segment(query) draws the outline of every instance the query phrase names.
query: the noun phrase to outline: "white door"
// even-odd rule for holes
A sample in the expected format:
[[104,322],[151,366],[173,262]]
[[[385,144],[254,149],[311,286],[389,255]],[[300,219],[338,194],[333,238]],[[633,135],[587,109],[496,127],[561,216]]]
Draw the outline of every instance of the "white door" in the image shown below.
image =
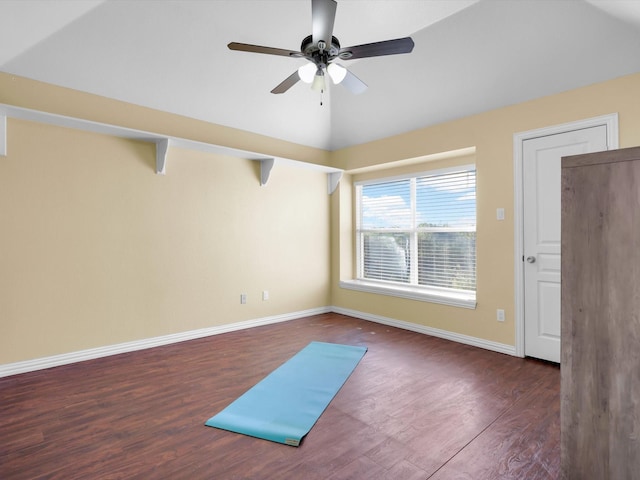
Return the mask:
[[602,125],[530,139],[523,141],[523,218],[524,306],[524,355],[560,363],[560,252],[561,212],[561,157],[607,150],[607,125]]

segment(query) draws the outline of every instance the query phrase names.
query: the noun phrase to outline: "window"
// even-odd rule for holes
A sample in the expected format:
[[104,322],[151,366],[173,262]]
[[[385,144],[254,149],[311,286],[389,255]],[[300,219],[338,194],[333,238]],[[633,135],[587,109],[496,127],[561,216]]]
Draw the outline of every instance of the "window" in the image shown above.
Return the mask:
[[377,285],[381,293],[400,292],[412,292],[421,299],[453,304],[475,307],[476,273],[476,175],[474,165],[416,175],[356,183],[357,215],[356,219],[357,247],[357,282]]

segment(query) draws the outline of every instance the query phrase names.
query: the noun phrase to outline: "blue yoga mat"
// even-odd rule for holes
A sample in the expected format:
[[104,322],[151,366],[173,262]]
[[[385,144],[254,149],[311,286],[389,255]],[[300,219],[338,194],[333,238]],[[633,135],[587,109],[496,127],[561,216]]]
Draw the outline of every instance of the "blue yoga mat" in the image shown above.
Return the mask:
[[368,349],[364,347],[318,342],[311,343],[249,390],[222,411],[207,421],[205,425],[247,435],[293,446],[298,446],[303,437],[307,434],[350,375]]

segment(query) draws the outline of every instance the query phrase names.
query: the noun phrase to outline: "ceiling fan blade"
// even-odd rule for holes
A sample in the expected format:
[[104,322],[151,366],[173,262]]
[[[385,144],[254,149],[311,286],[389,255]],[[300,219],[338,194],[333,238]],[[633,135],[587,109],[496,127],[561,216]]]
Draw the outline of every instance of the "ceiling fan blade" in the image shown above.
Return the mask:
[[292,57],[299,57],[304,55],[301,52],[277,48],[254,45],[235,42],[228,43],[228,48],[232,50],[249,52],[256,53],[275,55],[285,56]]
[[360,94],[367,90],[368,86],[361,80],[347,69],[346,75],[344,79],[342,80],[341,85],[342,85],[353,94]]
[[272,90],[271,93],[276,94],[280,94],[284,93],[294,85],[300,80],[297,69],[293,74],[288,77]]
[[342,60],[347,60],[370,57],[410,53],[413,49],[414,43],[410,36],[397,39],[377,42],[344,48],[341,48],[338,55]]
[[317,45],[319,41],[324,41],[328,49],[331,45],[332,37],[336,12],[337,4],[335,0],[312,0],[312,41],[314,45]]

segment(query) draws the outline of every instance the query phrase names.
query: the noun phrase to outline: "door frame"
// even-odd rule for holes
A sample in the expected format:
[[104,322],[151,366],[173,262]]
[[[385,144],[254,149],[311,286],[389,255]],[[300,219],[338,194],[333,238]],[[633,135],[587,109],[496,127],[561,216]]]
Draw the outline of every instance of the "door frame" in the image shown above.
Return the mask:
[[524,249],[524,217],[523,210],[524,206],[523,167],[523,144],[527,140],[589,128],[603,125],[607,127],[607,150],[619,149],[618,113],[610,114],[562,124],[545,127],[528,131],[515,133],[513,137],[514,153],[513,157],[514,167],[514,259],[515,281],[514,285],[515,297],[515,355],[521,357],[525,357],[524,306],[524,265],[523,261]]

